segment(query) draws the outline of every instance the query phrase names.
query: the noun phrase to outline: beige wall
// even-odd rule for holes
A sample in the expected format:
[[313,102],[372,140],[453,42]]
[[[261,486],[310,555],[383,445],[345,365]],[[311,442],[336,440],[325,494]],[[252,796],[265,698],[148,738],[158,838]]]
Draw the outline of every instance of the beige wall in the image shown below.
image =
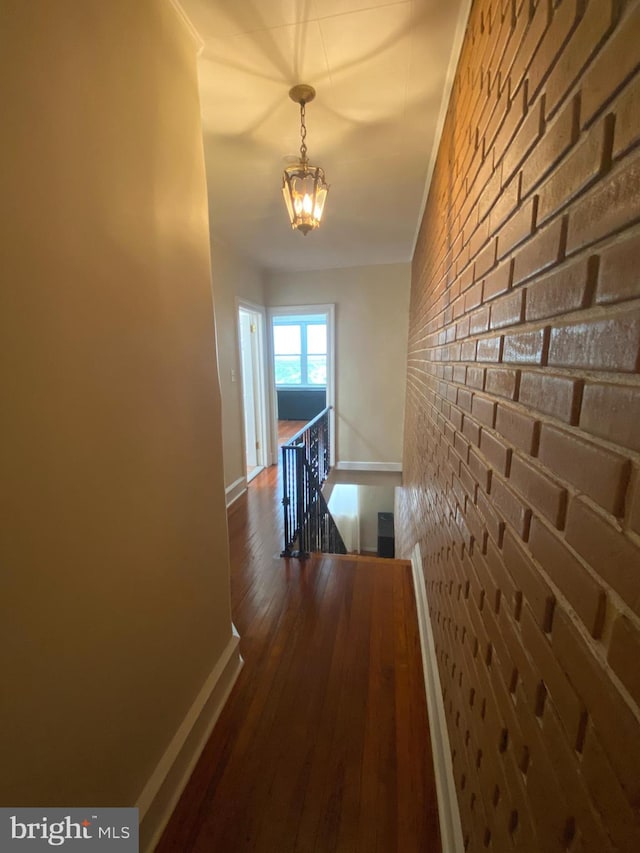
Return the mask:
[[358,485],[358,511],[360,523],[360,550],[377,551],[378,543],[378,512],[394,513],[395,486],[368,486]]
[[238,299],[257,305],[264,305],[264,295],[262,273],[230,248],[214,238],[211,245],[218,359],[222,404],[222,414],[225,484],[228,488],[246,473],[243,438],[242,390],[238,334]]
[[265,292],[268,306],[300,305],[334,303],[336,308],[336,462],[400,462],[402,454],[402,440],[410,278],[410,266],[406,264],[387,265],[296,273],[273,273],[267,276]]
[[1,3],[0,52],[2,238],[0,329],[3,399],[1,468],[3,488],[0,611],[2,697],[0,803],[26,805],[133,804],[231,636],[228,557],[222,464],[221,422],[211,291],[207,209],[194,46],[166,0],[57,0],[32,0],[28,3]]

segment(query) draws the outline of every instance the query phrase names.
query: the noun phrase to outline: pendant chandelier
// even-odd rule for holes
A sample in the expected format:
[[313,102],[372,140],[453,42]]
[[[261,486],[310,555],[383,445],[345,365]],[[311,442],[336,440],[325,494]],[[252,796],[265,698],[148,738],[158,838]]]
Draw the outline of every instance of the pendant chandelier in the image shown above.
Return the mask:
[[305,114],[305,105],[315,98],[315,90],[311,85],[299,84],[290,89],[289,96],[295,103],[300,103],[301,134],[300,161],[296,164],[284,169],[282,190],[292,229],[301,231],[305,236],[310,231],[319,227],[322,219],[328,188],[322,168],[310,165],[307,156]]

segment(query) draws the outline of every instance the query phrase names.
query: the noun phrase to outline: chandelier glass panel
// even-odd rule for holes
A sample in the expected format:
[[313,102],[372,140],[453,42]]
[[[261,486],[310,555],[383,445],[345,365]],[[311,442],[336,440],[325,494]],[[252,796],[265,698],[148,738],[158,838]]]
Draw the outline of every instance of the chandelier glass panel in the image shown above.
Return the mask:
[[289,95],[292,100],[300,104],[301,136],[300,158],[297,164],[284,168],[282,190],[292,228],[306,234],[320,225],[322,218],[329,187],[326,182],[323,169],[310,164],[307,155],[305,113],[305,107],[315,96],[315,90],[310,85],[300,84],[290,90]]

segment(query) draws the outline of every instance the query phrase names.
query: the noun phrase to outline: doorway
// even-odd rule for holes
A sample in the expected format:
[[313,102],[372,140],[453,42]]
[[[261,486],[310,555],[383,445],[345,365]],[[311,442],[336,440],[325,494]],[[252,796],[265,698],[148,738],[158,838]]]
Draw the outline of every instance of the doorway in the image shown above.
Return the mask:
[[[290,432],[290,427],[298,428],[311,420],[326,407],[334,406],[334,360],[335,320],[334,305],[285,306],[269,309],[269,314],[274,434],[280,437]],[[330,465],[335,465],[334,414],[332,409],[329,419],[330,439]]]
[[265,394],[265,320],[264,309],[246,304],[241,304],[238,309],[240,357],[246,476],[249,483],[268,463],[268,448]]

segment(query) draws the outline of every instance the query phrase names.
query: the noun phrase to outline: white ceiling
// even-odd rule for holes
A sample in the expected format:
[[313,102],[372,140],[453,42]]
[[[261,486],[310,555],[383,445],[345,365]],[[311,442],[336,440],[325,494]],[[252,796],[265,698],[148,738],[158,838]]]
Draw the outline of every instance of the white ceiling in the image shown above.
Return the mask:
[[[198,61],[212,233],[264,269],[302,270],[409,261],[413,249],[455,38],[469,0],[180,0],[183,8],[205,45]],[[310,163],[323,166],[330,188],[322,227],[306,236],[290,228],[281,193],[281,174],[284,167],[299,158],[299,107],[288,98],[289,88],[297,83],[309,83],[317,89],[316,99],[306,107],[307,141]]]

